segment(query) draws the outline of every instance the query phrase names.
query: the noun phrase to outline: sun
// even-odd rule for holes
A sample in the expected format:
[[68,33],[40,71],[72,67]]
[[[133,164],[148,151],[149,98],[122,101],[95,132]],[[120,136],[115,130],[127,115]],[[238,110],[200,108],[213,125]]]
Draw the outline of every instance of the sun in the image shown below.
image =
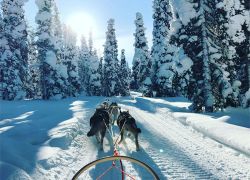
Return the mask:
[[89,33],[92,32],[92,34],[95,34],[96,32],[96,23],[93,17],[90,15],[86,13],[82,12],[79,12],[72,14],[67,18],[66,23],[67,25],[71,27],[74,32],[77,33],[78,38],[82,37],[80,36],[85,36],[85,38],[89,37]]

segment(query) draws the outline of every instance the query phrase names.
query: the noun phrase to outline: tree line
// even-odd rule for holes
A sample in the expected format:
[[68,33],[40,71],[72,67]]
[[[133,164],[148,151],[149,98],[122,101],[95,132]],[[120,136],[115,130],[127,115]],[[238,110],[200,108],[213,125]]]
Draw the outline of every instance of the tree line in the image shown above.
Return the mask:
[[59,99],[78,95],[84,92],[91,96],[106,96],[129,95],[130,89],[142,92],[144,96],[153,97],[164,97],[185,96],[193,102],[192,109],[197,112],[212,112],[230,106],[235,107],[239,106],[248,107],[250,99],[250,41],[249,4],[244,0],[230,0],[226,1],[216,0],[186,0],[182,2],[170,0],[153,0],[153,45],[149,50],[142,14],[138,12],[135,19],[134,47],[135,49],[131,72],[125,57],[125,50],[121,50],[121,58],[118,57],[118,48],[113,18],[108,21],[103,56],[99,58],[94,48],[91,32],[88,41],[82,36],[80,47],[76,46],[77,36],[72,30],[60,21],[60,15],[54,0],[36,0],[38,11],[35,18],[37,25],[36,30],[31,30],[26,24],[23,7],[26,0],[3,0],[1,4],[0,25],[0,65],[1,69],[0,76],[0,96],[2,100],[28,99]]
[[77,37],[70,27],[63,24],[60,20],[60,15],[58,9],[54,0],[36,0],[36,4],[38,9],[35,19],[37,26],[36,31],[29,28],[25,20],[24,9],[25,0],[3,0],[1,4],[2,13],[0,15],[0,38],[1,44],[0,48],[1,66],[1,80],[0,97],[4,100],[15,100],[27,98],[30,99],[60,99],[68,97],[75,97],[84,92],[91,96],[109,96],[120,95],[125,96],[129,94],[129,86],[130,70],[125,57],[125,50],[122,48],[121,57],[119,61],[117,43],[113,19],[108,20],[108,28],[106,34],[105,48],[103,57],[99,58],[93,45],[93,41],[91,31],[88,41],[83,36],[81,39],[81,46],[76,46]]
[[250,103],[250,25],[250,6],[248,2],[243,0],[231,0],[227,1],[215,0],[191,0],[182,2],[169,0],[153,0],[153,43],[150,54],[145,35],[141,13],[136,15],[135,53],[133,61],[132,88],[143,92],[145,96],[170,97],[183,95],[193,102],[192,109],[197,112],[211,112],[222,109],[229,106],[237,107],[238,106],[249,107]]

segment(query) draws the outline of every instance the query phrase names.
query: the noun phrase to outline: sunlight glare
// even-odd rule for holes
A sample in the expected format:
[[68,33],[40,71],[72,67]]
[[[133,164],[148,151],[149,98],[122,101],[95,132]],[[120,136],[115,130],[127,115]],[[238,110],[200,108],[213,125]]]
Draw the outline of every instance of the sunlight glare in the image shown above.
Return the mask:
[[94,35],[96,34],[96,24],[94,18],[90,15],[86,13],[80,12],[76,12],[78,13],[71,14],[68,18],[66,22],[66,24],[70,26],[75,33],[77,33],[78,39],[83,35],[86,39],[87,37],[88,39],[90,31],[91,31],[93,36]]

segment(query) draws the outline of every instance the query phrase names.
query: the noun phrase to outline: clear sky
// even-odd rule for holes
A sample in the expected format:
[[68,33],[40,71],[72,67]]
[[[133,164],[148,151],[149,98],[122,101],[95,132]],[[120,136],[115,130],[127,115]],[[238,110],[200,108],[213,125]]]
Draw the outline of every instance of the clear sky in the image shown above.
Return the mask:
[[[141,12],[144,18],[144,23],[146,28],[146,32],[147,38],[149,42],[149,47],[151,46],[152,36],[152,0],[56,0],[58,8],[60,12],[61,20],[67,24],[70,24],[73,28],[79,34],[81,31],[86,35],[91,27],[93,31],[93,35],[94,45],[98,51],[99,54],[101,54],[103,50],[103,45],[105,41],[105,33],[107,30],[107,21],[110,17],[115,19],[115,26],[118,43],[119,52],[123,47],[126,51],[126,57],[130,64],[131,64],[134,52],[134,38],[133,34],[135,31],[135,26],[134,21],[136,12]],[[35,26],[35,16],[37,12],[37,8],[35,4],[35,0],[29,0],[26,4],[25,8],[28,20],[31,26]]]

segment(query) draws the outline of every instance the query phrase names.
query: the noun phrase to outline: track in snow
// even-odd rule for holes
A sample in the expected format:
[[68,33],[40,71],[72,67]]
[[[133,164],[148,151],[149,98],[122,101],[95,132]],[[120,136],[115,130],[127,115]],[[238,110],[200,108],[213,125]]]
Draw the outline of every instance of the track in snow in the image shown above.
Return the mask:
[[243,155],[239,155],[239,153],[209,138],[207,138],[203,135],[195,131],[191,128],[182,124],[174,119],[171,112],[171,109],[164,104],[159,103],[155,103],[145,99],[140,99],[140,102],[124,100],[119,100],[124,109],[129,109],[131,114],[134,116],[142,130],[142,134],[140,134],[140,144],[142,148],[142,151],[137,153],[128,149],[125,154],[145,161],[154,168],[161,178],[162,179],[231,179],[250,179],[250,160]]
[[[122,109],[129,109],[131,114],[137,120],[137,125],[141,128],[142,132],[139,136],[140,151],[136,153],[133,138],[126,137],[125,142],[119,146],[119,151],[121,155],[133,157],[146,163],[154,169],[161,179],[250,179],[250,159],[236,151],[229,148],[197,132],[190,127],[180,123],[179,121],[173,118],[171,111],[182,110],[165,104],[162,99],[159,103],[156,99],[137,98],[134,100],[123,98],[116,98]],[[94,102],[93,104],[78,110],[79,117],[81,132],[73,141],[68,150],[62,150],[54,157],[43,162],[39,162],[34,179],[44,176],[48,179],[71,179],[76,172],[83,166],[92,161],[103,157],[113,155],[112,140],[108,133],[104,141],[104,152],[98,150],[99,146],[96,142],[96,138],[88,138],[86,135],[89,129],[89,117],[93,114],[95,106],[100,102]],[[127,162],[123,162],[126,172],[139,179],[153,179],[143,169],[132,163]],[[82,179],[93,179],[110,167],[110,163],[97,165],[86,174]],[[102,179],[121,179],[120,173],[116,171],[112,171]],[[118,135],[118,127],[114,125],[113,130],[117,138]]]

